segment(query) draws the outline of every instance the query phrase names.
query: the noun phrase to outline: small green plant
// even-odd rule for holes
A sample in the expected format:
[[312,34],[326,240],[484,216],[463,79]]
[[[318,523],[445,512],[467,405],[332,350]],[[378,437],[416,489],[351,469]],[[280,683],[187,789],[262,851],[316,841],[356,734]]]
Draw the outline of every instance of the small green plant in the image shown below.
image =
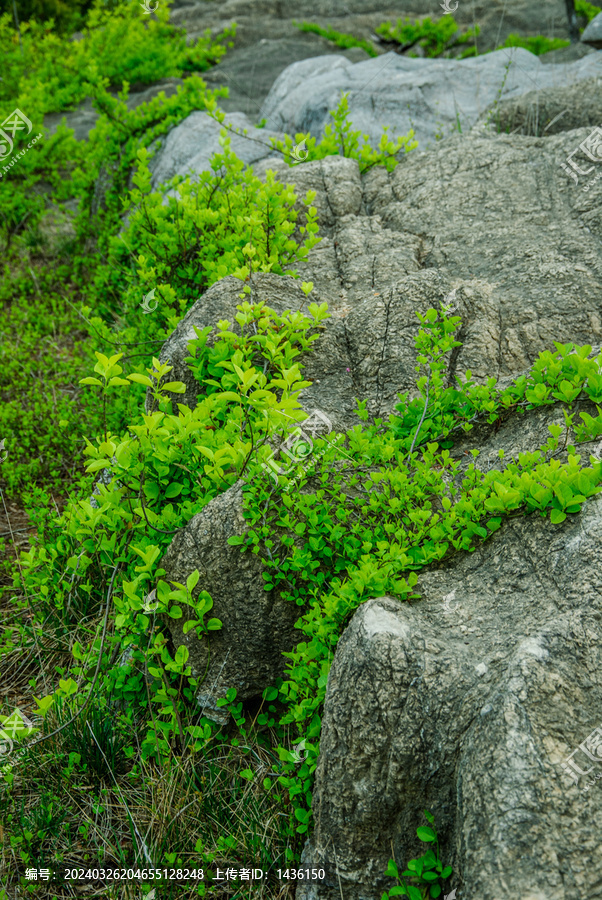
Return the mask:
[[476,55],[476,43],[468,47],[479,34],[479,27],[469,28],[461,33],[452,15],[445,15],[435,22],[429,17],[420,20],[398,19],[397,23],[385,22],[376,28],[377,34],[386,41],[393,42],[400,46],[399,52],[407,52],[409,56],[417,56],[412,50],[416,45],[420,46],[427,57],[436,57],[452,55],[464,58]]
[[587,20],[588,23],[593,20],[596,16],[600,14],[601,10],[600,8],[584,0],[575,0],[575,11],[578,16],[584,16]]
[[[383,893],[381,900],[388,900],[393,897],[404,896],[412,900],[426,900],[426,898],[439,898],[442,892],[440,881],[445,880],[452,874],[452,867],[448,865],[444,868],[439,857],[439,845],[438,836],[434,826],[434,817],[425,809],[424,814],[430,825],[418,827],[416,832],[418,837],[422,842],[434,845],[434,849],[429,848],[421,857],[409,860],[405,869],[400,875],[396,861],[390,859],[385,875],[398,879],[398,885]],[[408,879],[415,883],[408,883]]]
[[418,146],[418,142],[413,139],[415,133],[411,130],[406,136],[399,136],[394,140],[389,139],[388,126],[385,126],[377,149],[373,149],[368,135],[352,129],[352,124],[349,118],[348,95],[343,94],[336,110],[332,112],[333,124],[326,125],[322,139],[318,142],[311,135],[296,134],[294,142],[290,135],[286,135],[285,140],[272,139],[272,146],[283,153],[285,161],[291,166],[299,163],[299,156],[294,147],[302,148],[303,162],[322,159],[328,156],[339,155],[358,160],[360,171],[364,173],[376,165],[381,165],[391,172],[399,162],[398,156],[403,150],[406,154]]
[[543,54],[570,46],[570,41],[557,38],[548,38],[541,35],[525,37],[514,33],[510,33],[502,45],[495,49],[501,49],[515,47],[521,47],[538,56]]
[[337,46],[343,49],[348,49],[352,47],[359,47],[365,51],[369,56],[374,57],[379,55],[373,45],[368,41],[356,38],[348,34],[339,32],[329,27],[323,27],[314,23],[310,23],[305,21],[301,23],[293,21],[293,25],[302,31],[308,33],[314,33],[333,43]]
[[[375,165],[382,165],[391,172],[399,162],[398,156],[403,149],[407,153],[418,146],[418,142],[413,140],[414,133],[412,129],[406,136],[398,136],[395,142],[388,137],[388,126],[384,126],[378,149],[373,148],[368,135],[352,129],[352,124],[349,118],[348,95],[343,93],[336,110],[330,112],[334,123],[326,125],[323,136],[319,142],[313,136],[297,133],[294,140],[289,134],[283,139],[270,138],[271,147],[282,153],[285,162],[290,166],[304,162],[322,159],[328,156],[338,155],[358,160],[361,173],[367,171]],[[219,123],[224,124],[225,115],[214,103],[213,110],[208,110]],[[246,136],[247,130],[242,132],[232,126],[226,125],[227,130]]]

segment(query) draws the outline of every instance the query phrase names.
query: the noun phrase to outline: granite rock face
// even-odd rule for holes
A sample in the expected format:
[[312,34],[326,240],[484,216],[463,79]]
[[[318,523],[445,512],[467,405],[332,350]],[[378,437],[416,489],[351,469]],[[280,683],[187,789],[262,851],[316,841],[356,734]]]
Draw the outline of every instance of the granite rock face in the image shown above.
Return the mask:
[[[335,157],[290,168],[277,159],[256,165],[258,175],[268,167],[295,184],[299,196],[314,188],[323,240],[298,267],[300,278],[315,283],[311,299],[328,303],[332,316],[306,363],[306,377],[314,382],[300,398],[307,409],[321,408],[340,429],[355,424],[355,397],[366,398],[373,415],[385,415],[393,409],[398,391],[413,389],[415,358],[413,339],[419,325],[415,310],[423,312],[452,294],[463,321],[460,350],[450,362],[450,377],[469,368],[477,378],[502,377],[523,371],[552,341],[598,343],[602,340],[601,181],[594,172],[579,177],[564,161],[591,133],[587,128],[541,138],[487,134],[455,137],[430,151],[410,153],[391,175],[377,168],[361,176],[356,161]],[[243,283],[229,277],[211,287],[196,303],[161,350],[161,359],[174,365],[174,377],[187,383],[187,394],[173,399],[194,407],[198,388],[184,362],[194,326],[203,327],[224,318],[232,321]],[[302,296],[298,281],[270,274],[255,277],[256,298],[280,310],[299,307]],[[585,158],[580,152],[573,158],[585,172]]]

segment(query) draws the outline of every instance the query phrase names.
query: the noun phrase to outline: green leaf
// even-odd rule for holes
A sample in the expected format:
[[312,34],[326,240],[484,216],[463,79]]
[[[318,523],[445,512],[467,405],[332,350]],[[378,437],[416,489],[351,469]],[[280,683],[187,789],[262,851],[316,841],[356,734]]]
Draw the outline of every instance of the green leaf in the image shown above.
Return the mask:
[[186,587],[188,592],[192,593],[198,582],[200,577],[199,570],[195,570],[189,574],[186,580]]
[[552,524],[559,524],[563,522],[566,518],[566,513],[556,509],[552,509],[550,517]]
[[168,614],[171,618],[178,619],[182,617],[183,613],[181,607],[176,605],[172,607],[168,610]]
[[385,873],[387,876],[392,877],[398,878],[399,874],[398,867],[396,863],[393,859],[390,859]]
[[417,830],[417,835],[421,841],[428,842],[432,842],[436,841],[436,835],[432,828],[425,826],[420,826]]
[[153,382],[148,376],[138,373],[134,373],[127,376],[130,381],[141,384],[148,387],[153,387]]

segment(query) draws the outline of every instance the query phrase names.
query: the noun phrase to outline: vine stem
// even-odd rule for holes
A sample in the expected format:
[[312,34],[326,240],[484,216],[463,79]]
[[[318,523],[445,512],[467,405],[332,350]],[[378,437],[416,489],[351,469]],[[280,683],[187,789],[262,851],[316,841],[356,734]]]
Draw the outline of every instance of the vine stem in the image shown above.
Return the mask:
[[429,400],[429,398],[430,370],[427,376],[426,391],[425,403],[422,415],[412,442],[411,449],[410,447],[409,455],[411,455],[414,449],[415,444],[422,425],[426,414]]

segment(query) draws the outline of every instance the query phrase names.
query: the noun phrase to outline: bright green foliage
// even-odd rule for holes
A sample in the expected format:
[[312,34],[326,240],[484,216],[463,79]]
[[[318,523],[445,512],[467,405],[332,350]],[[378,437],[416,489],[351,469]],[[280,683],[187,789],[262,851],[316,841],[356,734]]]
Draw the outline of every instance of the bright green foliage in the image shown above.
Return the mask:
[[515,47],[521,47],[538,56],[559,49],[570,46],[570,41],[557,38],[550,38],[540,35],[528,37],[524,37],[515,33],[511,33],[506,39],[497,49],[501,49]]
[[[102,659],[98,703],[111,696],[127,706],[132,723],[147,730],[141,745],[142,758],[168,759],[170,752],[204,752],[216,728],[196,710],[195,699],[204,677],[190,670],[186,646],[170,649],[166,632],[157,614],[183,620],[184,630],[207,642],[222,623],[211,615],[212,597],[200,587],[199,573],[192,573],[186,584],[167,583],[159,562],[174,533],[219,493],[244,477],[249,532],[229,542],[260,554],[265,566],[264,584],[299,606],[300,643],[289,654],[285,678],[266,690],[253,739],[262,740],[262,729],[277,729],[280,764],[273,773],[291,798],[290,841],[308,832],[312,822],[312,790],[327,677],[340,634],[361,602],[386,594],[404,601],[417,599],[418,571],[477,545],[501,527],[504,516],[537,513],[559,523],[602,489],[602,462],[592,457],[588,467],[570,440],[595,441],[602,433],[602,409],[583,411],[574,423],[576,402],[598,403],[602,389],[602,355],[590,359],[591,347],[560,346],[542,353],[530,372],[501,392],[492,381],[478,387],[468,371],[455,388],[447,388],[444,373],[460,322],[443,308],[424,314],[416,339],[419,400],[401,396],[396,415],[367,424],[366,401],[359,403],[360,424],[345,434],[316,439],[312,458],[275,483],[262,474],[275,441],[304,416],[296,397],[308,383],[302,380],[302,356],[317,338],[326,308],[309,305],[309,315],[276,312],[248,301],[239,306],[234,327],[226,321],[197,332],[188,362],[201,387],[197,408],[171,407],[185,387],[169,381],[170,367],[155,360],[146,373],[131,373],[126,380],[152,392],[155,411],[138,416],[123,436],[109,434],[87,446],[90,476],[105,473],[94,500],[71,501],[60,518],[40,517],[41,541],[22,557],[23,580],[15,579],[26,599],[14,603],[32,609],[36,620],[65,631],[111,604],[114,627],[102,648],[99,636],[73,651],[81,666],[61,673],[84,681],[74,701],[80,703],[91,688],[90,656]],[[499,467],[483,473],[472,462],[464,468],[450,453],[455,435],[470,431],[474,423],[521,415],[547,404],[561,404],[565,424],[549,425],[550,439],[537,450],[507,461],[499,452]],[[97,353],[96,373],[84,381],[103,396],[127,391],[118,353],[110,357]],[[428,852],[401,876],[434,887],[445,871]],[[240,732],[232,745],[252,739],[234,689],[220,703],[229,709]],[[7,631],[5,649],[30,642],[31,623],[25,619]],[[301,762],[288,748],[294,735],[304,738],[306,757]],[[117,668],[109,661],[126,646],[132,655]],[[435,829],[421,829],[418,836],[430,841]],[[312,284],[302,284],[299,298],[310,293]],[[251,780],[252,770],[244,767],[240,778]],[[285,706],[277,722],[276,698]]]
[[[297,196],[291,186],[278,182],[270,171],[264,183],[230,150],[230,138],[224,133],[220,140],[224,150],[212,158],[211,169],[194,178],[178,176],[159,190],[152,193],[147,149],[139,149],[137,170],[133,178],[134,186],[124,207],[130,211],[128,229],[108,241],[108,262],[100,267],[96,275],[97,311],[106,317],[118,309],[122,328],[133,327],[138,339],[166,337],[179,318],[210,285],[227,275],[248,279],[251,270],[295,275],[294,262],[304,258],[318,240],[317,210],[311,205],[316,192],[308,192],[305,201],[305,224],[299,227],[299,238],[294,238]],[[141,316],[140,305],[142,296],[155,289],[154,305],[158,305],[157,314]]]
[[[212,39],[209,32],[188,47],[185,33],[169,24],[170,3],[161,1],[154,16],[145,16],[137,2],[123,2],[109,10],[102,0],[96,0],[88,15],[81,40],[72,41],[35,20],[21,22],[22,52],[11,13],[0,16],[0,55],[3,60],[3,78],[0,84],[0,101],[6,107],[13,99],[32,121],[45,113],[69,109],[89,95],[89,84],[94,82],[100,73],[111,86],[121,88],[123,81],[146,84],[167,77],[178,77],[187,71],[204,71],[217,63],[225,52],[225,48]],[[228,29],[223,36],[228,38],[233,36],[233,29]],[[10,112],[14,104],[5,111]]]
[[[92,4],[94,0],[20,0],[16,3],[18,18],[24,22],[31,19],[46,22],[51,19],[54,24],[55,30],[71,34],[81,28],[85,21],[85,14]],[[0,0],[0,15],[8,13],[13,17],[13,0]],[[115,0],[107,0],[107,6],[112,7],[116,5]]]
[[352,47],[359,47],[365,51],[369,56],[374,57],[379,55],[371,42],[356,38],[351,35],[339,32],[329,27],[323,27],[315,23],[304,22],[300,23],[292,21],[294,26],[307,33],[314,33],[330,41],[342,49],[348,49]]
[[[458,54],[457,50],[471,44],[479,32],[479,25],[474,28],[469,28],[461,34],[455,21],[451,15],[445,15],[435,22],[429,17],[413,21],[408,18],[398,19],[396,24],[389,22],[384,23],[376,28],[376,33],[386,40],[399,44],[402,51],[411,51],[417,44],[421,47],[427,57],[436,57],[454,55],[461,59],[476,55],[476,45],[472,44]],[[408,56],[417,56],[414,52],[409,52]]]
[[[414,133],[412,129],[406,136],[398,136],[395,142],[388,137],[388,126],[384,126],[378,149],[373,149],[368,135],[352,129],[352,123],[349,119],[347,94],[343,94],[336,111],[332,112],[333,122],[325,127],[324,134],[319,143],[311,135],[297,134],[294,141],[290,135],[286,135],[285,140],[271,139],[272,146],[282,152],[287,163],[292,166],[300,162],[322,159],[328,156],[339,155],[358,160],[360,172],[364,173],[376,165],[382,165],[390,172],[396,167],[399,161],[397,157],[403,148],[406,154],[418,146],[418,142],[413,139]],[[297,145],[297,155],[293,152]]]
[[[405,896],[412,900],[424,900],[428,897],[437,898],[441,896],[442,890],[440,880],[446,880],[452,873],[452,867],[448,865],[444,868],[439,857],[439,845],[438,836],[434,826],[434,817],[425,809],[424,814],[430,824],[417,828],[417,835],[421,841],[434,845],[434,849],[430,848],[420,857],[409,861],[405,870],[400,874],[398,867],[394,860],[390,860],[385,874],[398,880],[398,885],[383,894],[381,900],[388,900],[393,897],[400,896]],[[413,883],[407,884],[410,879]]]
[[[199,76],[190,76],[170,99],[161,95],[129,112],[124,101],[108,93],[106,80],[99,79],[93,88],[101,116],[87,143],[75,141],[65,128],[28,152],[0,183],[0,202],[5,203],[4,234],[9,248],[26,225],[35,236],[35,220],[43,212],[44,200],[36,186],[41,180],[52,185],[55,200],[65,200],[74,195],[82,201],[76,224],[78,234],[64,245],[65,263],[46,268],[38,277],[13,265],[0,287],[0,297],[6,300],[3,329],[15,342],[3,344],[4,363],[0,384],[16,393],[23,404],[0,405],[0,434],[11,450],[1,472],[10,488],[20,489],[33,479],[44,479],[47,486],[57,482],[84,445],[84,435],[97,435],[108,420],[111,430],[121,430],[130,420],[143,392],[116,393],[106,409],[99,407],[96,396],[84,395],[76,387],[91,358],[90,340],[107,348],[143,343],[132,365],[141,371],[183,315],[209,285],[229,273],[245,279],[251,270],[295,273],[294,265],[318,240],[311,193],[306,198],[305,221],[294,238],[296,194],[291,186],[278,184],[270,175],[264,184],[230,152],[228,135],[223,133],[223,152],[214,156],[211,171],[200,174],[198,182],[180,178],[171,183],[176,193],[164,206],[162,192],[150,192],[147,147],[196,108],[215,107],[215,97],[225,91],[208,92]],[[97,181],[105,173],[111,173],[103,204],[94,215]],[[50,341],[61,321],[74,336],[65,348]],[[85,290],[85,304],[78,310],[64,301],[65,284],[72,293]],[[151,289],[156,288],[156,312],[145,316],[139,305]],[[119,237],[125,200],[130,213],[128,226]],[[127,191],[132,165],[138,166],[133,190]],[[40,415],[50,407],[55,415]],[[32,307],[38,310],[32,323]]]
[[[444,307],[419,316],[422,326],[416,338],[420,398],[413,400],[402,394],[396,415],[349,431],[344,442],[330,437],[316,441],[313,459],[289,473],[296,486],[292,492],[281,475],[277,491],[255,467],[245,496],[252,523],[246,538],[230,541],[244,544],[264,558],[266,589],[277,588],[287,599],[303,607],[297,626],[302,632],[301,642],[288,654],[288,673],[278,692],[287,709],[280,725],[292,727],[306,740],[307,758],[299,769],[285,747],[280,752],[288,771],[282,779],[297,807],[298,833],[305,833],[310,822],[312,776],[317,760],[320,717],[329,669],[339,636],[356,608],[368,598],[389,595],[406,601],[416,598],[417,571],[460,551],[469,551],[500,528],[503,516],[538,512],[557,524],[580,509],[584,500],[602,490],[602,463],[592,458],[592,466],[582,467],[575,447],[567,444],[571,430],[580,441],[593,441],[602,431],[602,409],[596,418],[582,411],[582,422],[573,424],[574,412],[568,412],[579,394],[595,401],[599,397],[602,355],[588,360],[592,347],[557,346],[556,353],[542,352],[532,371],[501,392],[493,379],[476,386],[469,371],[455,389],[445,387],[446,356],[458,343],[453,336],[461,319],[447,316]],[[547,403],[563,403],[565,426],[549,425],[551,437],[540,449],[483,474],[472,462],[460,478],[460,462],[449,455],[455,435],[470,431],[475,421],[492,423],[511,414],[520,415]],[[366,421],[365,402],[359,404],[359,416]],[[558,459],[566,448],[567,462]]]
[[601,12],[600,8],[584,0],[575,0],[575,11],[578,16],[585,16],[588,22],[592,21]]
[[[157,410],[140,418],[121,439],[109,433],[95,443],[87,442],[88,473],[106,472],[111,477],[98,486],[97,499],[71,502],[61,517],[44,525],[45,542],[23,555],[24,590],[36,603],[36,617],[63,626],[102,609],[108,587],[115,607],[115,646],[131,646],[134,654],[129,674],[107,670],[105,687],[123,696],[129,705],[146,704],[146,693],[141,673],[146,665],[156,680],[153,702],[161,707],[152,717],[143,750],[148,756],[167,752],[170,737],[181,740],[181,711],[171,697],[183,695],[171,685],[172,676],[191,678],[183,696],[191,701],[198,683],[190,674],[185,646],[170,657],[163,632],[144,606],[144,598],[156,590],[153,609],[177,619],[187,615],[185,632],[193,627],[201,639],[220,626],[218,619],[204,620],[213,603],[205,591],[192,596],[199,577],[190,578],[186,586],[163,582],[158,564],[174,532],[244,473],[252,457],[267,453],[267,441],[290,422],[304,417],[297,400],[298,392],[309,383],[302,381],[297,356],[311,348],[326,310],[311,303],[308,316],[298,312],[278,315],[267,307],[241,303],[233,331],[228,322],[220,322],[216,332],[205,328],[191,344],[191,368],[202,384],[199,402],[194,411],[183,405],[173,414],[169,395],[183,393],[184,385],[166,380],[172,368],[155,360],[147,374],[135,373],[123,379],[119,353],[109,358],[98,352],[95,373],[82,382],[105,397],[108,392],[123,391],[130,381],[151,389]],[[302,284],[301,299],[311,291],[312,284]]]

